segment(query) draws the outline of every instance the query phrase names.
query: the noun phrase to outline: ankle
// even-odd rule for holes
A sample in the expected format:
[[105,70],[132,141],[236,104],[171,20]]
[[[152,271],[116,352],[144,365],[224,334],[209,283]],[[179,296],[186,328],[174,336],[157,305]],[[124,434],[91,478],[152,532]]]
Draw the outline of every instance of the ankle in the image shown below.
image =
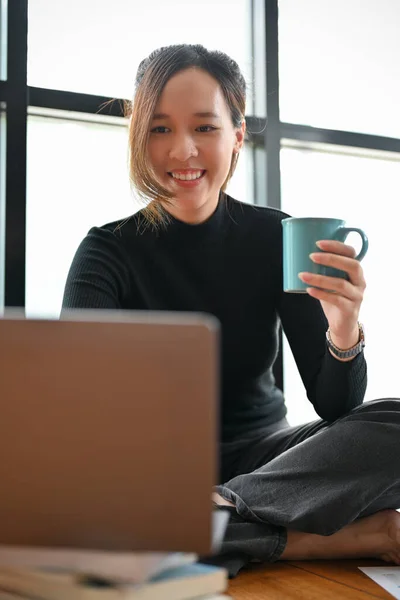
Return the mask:
[[227,506],[235,507],[235,505],[231,502],[223,498],[222,496],[215,492],[213,492],[212,495],[212,499],[215,504],[222,506],[222,505]]

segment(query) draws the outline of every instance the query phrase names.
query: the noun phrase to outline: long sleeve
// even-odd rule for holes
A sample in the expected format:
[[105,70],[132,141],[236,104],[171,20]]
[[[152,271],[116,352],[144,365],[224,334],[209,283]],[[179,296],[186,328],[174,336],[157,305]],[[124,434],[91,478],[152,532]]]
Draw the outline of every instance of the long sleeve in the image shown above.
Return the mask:
[[92,228],[83,240],[77,250],[71,265],[66,282],[63,301],[63,309],[82,308],[115,309],[123,308],[124,300],[129,294],[128,258],[125,249],[118,241],[113,233],[104,229]]
[[367,380],[367,367],[363,352],[351,361],[347,362],[338,361],[332,356],[327,348],[325,335],[328,324],[322,308],[320,302],[306,295],[290,294],[282,292],[280,298],[279,313],[283,328],[288,340],[309,399],[320,417],[331,422],[362,403],[365,395]]
[[72,263],[65,287],[63,309],[73,308],[200,312],[213,314],[221,322],[221,404],[221,439],[228,440],[278,421],[286,414],[283,393],[275,386],[272,370],[278,347],[277,325],[279,316],[291,346],[309,398],[321,418],[332,421],[363,401],[366,384],[366,364],[362,355],[347,363],[338,362],[327,350],[325,341],[326,321],[320,303],[309,297],[285,294],[282,290],[282,211],[247,205],[227,197],[208,220],[196,226],[172,219],[166,229],[141,228],[141,213],[126,220],[91,229],[79,247]]

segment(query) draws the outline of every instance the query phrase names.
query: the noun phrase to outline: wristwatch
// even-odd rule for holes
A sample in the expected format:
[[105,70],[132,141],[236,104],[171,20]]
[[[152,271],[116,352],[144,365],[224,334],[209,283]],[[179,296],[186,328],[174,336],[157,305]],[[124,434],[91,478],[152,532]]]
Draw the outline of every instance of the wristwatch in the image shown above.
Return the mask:
[[355,357],[357,355],[362,352],[365,346],[365,334],[363,325],[358,321],[359,335],[359,340],[356,345],[346,350],[342,350],[335,345],[332,340],[329,327],[326,333],[327,344],[332,353],[337,357],[343,359]]

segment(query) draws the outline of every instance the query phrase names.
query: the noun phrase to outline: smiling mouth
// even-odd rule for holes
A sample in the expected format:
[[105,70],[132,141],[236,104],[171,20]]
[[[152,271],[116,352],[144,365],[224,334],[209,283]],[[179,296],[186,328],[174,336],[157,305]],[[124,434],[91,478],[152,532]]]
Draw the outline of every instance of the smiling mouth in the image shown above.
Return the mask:
[[168,172],[168,175],[172,178],[179,181],[193,181],[202,178],[206,172],[205,170],[199,170],[195,171],[191,171],[190,173],[182,173]]

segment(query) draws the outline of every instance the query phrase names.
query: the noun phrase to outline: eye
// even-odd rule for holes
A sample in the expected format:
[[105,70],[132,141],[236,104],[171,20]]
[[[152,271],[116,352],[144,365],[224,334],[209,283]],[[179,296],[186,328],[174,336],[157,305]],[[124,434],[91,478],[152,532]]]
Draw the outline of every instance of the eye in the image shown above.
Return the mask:
[[150,133],[162,133],[160,134],[166,133],[168,128],[167,128],[164,126],[157,126],[150,130]]
[[215,131],[217,128],[213,126],[205,125],[203,125],[197,128],[200,132],[208,133],[207,132]]

